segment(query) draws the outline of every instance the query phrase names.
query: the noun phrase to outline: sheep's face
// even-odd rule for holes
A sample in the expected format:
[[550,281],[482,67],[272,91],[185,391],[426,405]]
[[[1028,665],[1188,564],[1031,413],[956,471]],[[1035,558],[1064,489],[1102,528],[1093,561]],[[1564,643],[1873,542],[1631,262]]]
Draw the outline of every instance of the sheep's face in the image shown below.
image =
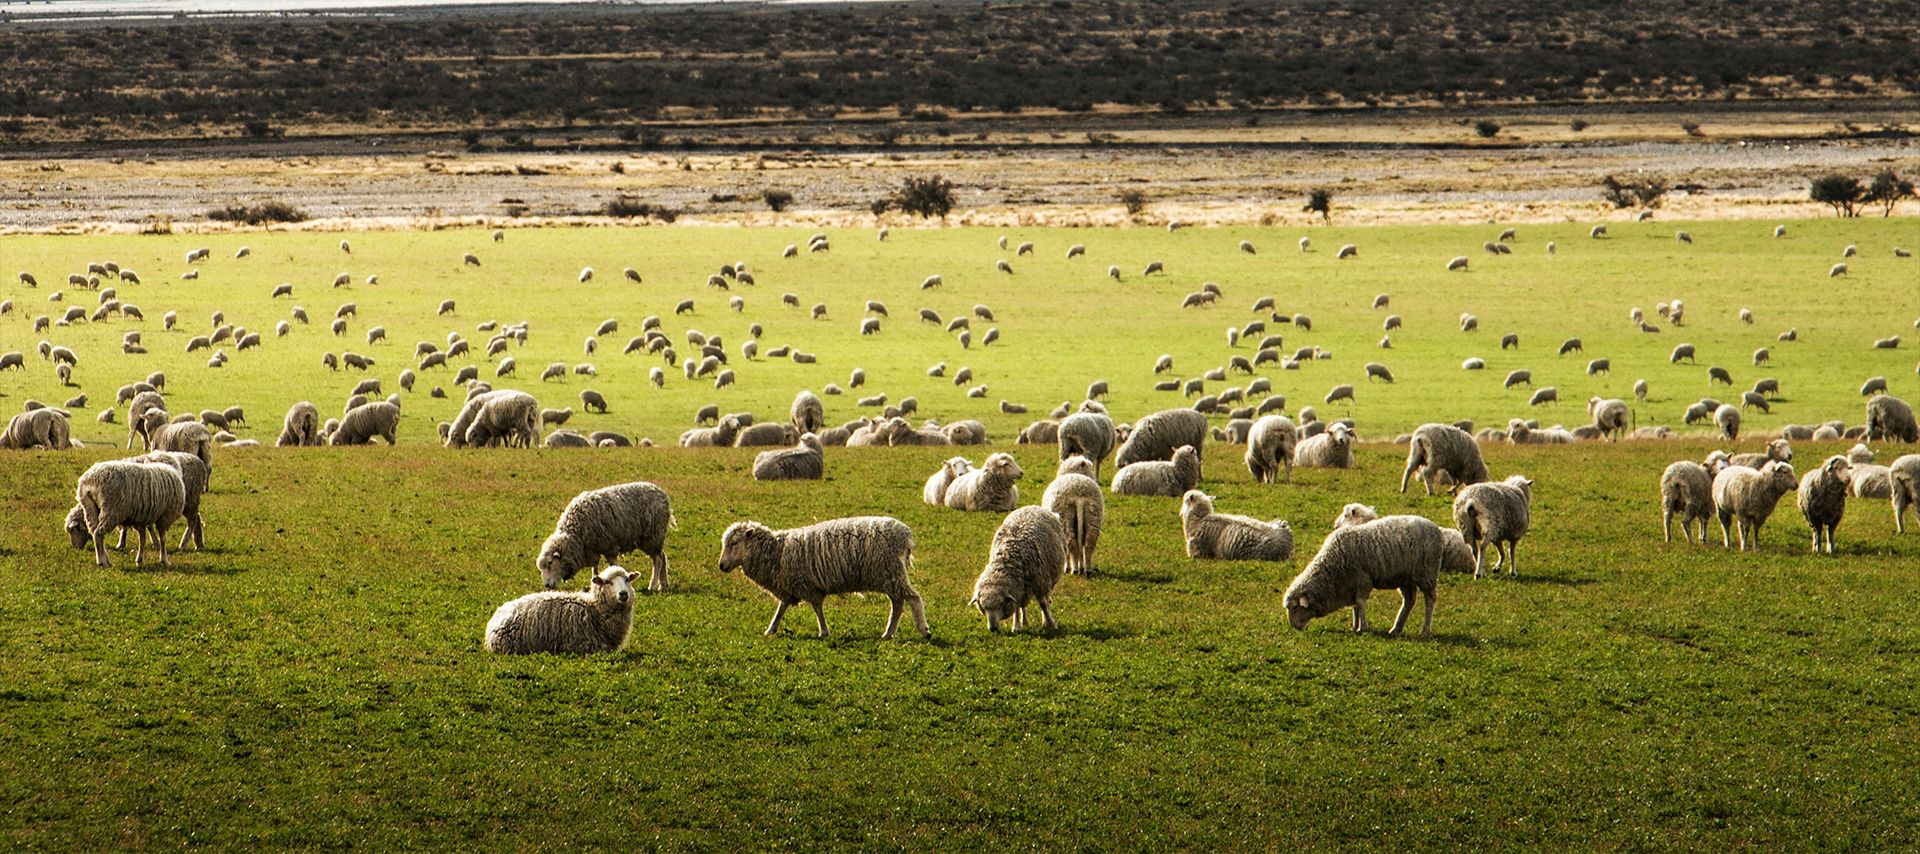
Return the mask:
[[1173,453],[1172,461],[1178,469],[1190,465],[1197,468],[1199,464],[1197,451],[1191,445],[1183,445]]
[[1012,456],[1004,453],[996,453],[987,461],[986,468],[993,473],[1009,480],[1018,480],[1023,477],[1024,473]]
[[977,596],[972,603],[978,611],[987,618],[990,632],[997,632],[999,624],[1013,616],[1018,606],[1012,597],[1004,594],[993,594],[984,599]]
[[1767,464],[1765,471],[1774,482],[1777,488],[1787,491],[1797,491],[1798,481],[1794,469],[1789,462],[1775,461]]
[[1188,490],[1183,497],[1181,516],[1186,517],[1204,517],[1212,513],[1213,507],[1212,498],[1198,490]]
[[746,565],[756,545],[772,538],[772,532],[763,525],[753,522],[741,522],[732,524],[722,535],[722,550],[718,563],[718,570],[724,573]]
[[1334,521],[1333,528],[1337,529],[1354,526],[1377,520],[1379,517],[1374,507],[1357,503],[1348,503]]
[[1327,612],[1315,608],[1311,597],[1303,595],[1289,597],[1285,603],[1290,627],[1295,630],[1304,630],[1312,619],[1322,615]]
[[1783,461],[1791,461],[1793,454],[1790,444],[1784,439],[1776,439],[1769,443],[1768,450],[1768,455],[1771,459]]
[[542,546],[537,562],[546,589],[554,589],[572,577],[578,570],[584,558],[574,537],[557,531]]
[[1086,456],[1075,454],[1061,461],[1058,467],[1056,475],[1077,474],[1092,478],[1095,474],[1094,465]]
[[1829,475],[1845,482],[1850,481],[1852,473],[1851,463],[1845,456],[1833,456],[1826,462],[1824,467]]
[[84,519],[84,510],[77,504],[70,511],[65,521],[65,530],[69,535],[72,546],[77,549],[86,549],[91,543],[91,537]]
[[597,603],[624,606],[634,599],[634,591],[630,581],[637,575],[619,566],[615,565],[608,568],[592,579],[592,592]]
[[944,465],[950,478],[957,478],[972,470],[972,466],[970,462],[964,458],[960,457],[956,457],[948,460]]

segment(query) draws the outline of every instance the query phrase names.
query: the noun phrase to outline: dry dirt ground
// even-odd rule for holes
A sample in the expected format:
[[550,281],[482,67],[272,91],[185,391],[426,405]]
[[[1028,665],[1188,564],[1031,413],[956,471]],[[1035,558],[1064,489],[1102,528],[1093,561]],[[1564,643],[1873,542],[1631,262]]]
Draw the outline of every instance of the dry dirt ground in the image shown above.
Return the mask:
[[[1586,220],[1607,214],[1596,187],[1603,175],[1660,175],[1678,188],[1664,199],[1662,217],[1693,219],[1808,216],[1823,212],[1805,198],[1809,178],[1833,170],[1868,178],[1885,166],[1910,175],[1920,163],[1920,147],[1906,135],[1898,112],[1815,102],[1801,109],[1718,110],[1689,134],[1685,115],[1669,107],[1611,108],[1603,114],[1555,110],[1490,115],[1503,126],[1494,140],[1477,139],[1468,116],[1448,111],[1354,114],[1266,112],[1254,117],[1196,116],[1178,120],[1135,115],[952,123],[936,132],[898,124],[897,139],[881,145],[868,126],[847,123],[682,125],[651,149],[620,142],[610,130],[558,129],[514,134],[528,150],[500,151],[493,135],[470,147],[453,132],[293,134],[273,141],[169,140],[87,147],[48,145],[0,152],[0,231],[126,231],[159,216],[181,230],[206,229],[205,210],[230,203],[281,200],[307,212],[310,228],[417,227],[434,223],[596,221],[604,202],[623,195],[682,211],[685,223],[868,225],[867,204],[910,175],[943,174],[957,185],[956,224],[1106,225],[1128,220],[1117,198],[1126,188],[1142,191],[1150,202],[1142,222],[1304,224],[1301,202],[1310,187],[1330,187],[1342,224]],[[794,193],[793,208],[776,216],[759,199],[769,187]],[[1569,115],[1591,123],[1575,132]]]

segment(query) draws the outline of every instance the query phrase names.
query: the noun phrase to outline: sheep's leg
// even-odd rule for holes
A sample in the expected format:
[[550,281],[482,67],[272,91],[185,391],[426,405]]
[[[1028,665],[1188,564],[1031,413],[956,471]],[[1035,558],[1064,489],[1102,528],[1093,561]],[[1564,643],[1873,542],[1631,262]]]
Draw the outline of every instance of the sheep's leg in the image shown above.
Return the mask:
[[1293,466],[1290,453],[1285,461],[1285,482],[1289,484],[1291,483],[1291,470]]
[[101,529],[92,533],[97,565],[103,568],[109,568],[110,564],[106,552],[106,547],[104,538],[105,530]]
[[883,639],[890,639],[894,637],[898,622],[903,610],[903,601],[898,597],[890,597],[890,614],[882,634]]
[[1732,541],[1729,526],[1730,518],[1728,514],[1722,513],[1718,515],[1718,521],[1723,533],[1723,548],[1732,548]]
[[1485,576],[1484,549],[1484,542],[1475,539],[1471,547],[1474,555],[1475,563],[1474,577],[1482,580]]
[[771,636],[777,633],[781,620],[784,615],[785,610],[789,607],[789,603],[784,601],[779,601],[776,606],[776,610],[767,628],[764,633],[767,636]]
[[1904,519],[1906,503],[1903,484],[1896,482],[1893,489],[1892,504],[1896,526],[1896,533],[1901,534],[1905,533]]
[[1424,603],[1424,616],[1421,637],[1431,637],[1431,621],[1437,589],[1437,579],[1436,582],[1421,589]]
[[1043,626],[1048,631],[1056,631],[1060,628],[1052,616],[1050,606],[1050,597],[1045,598],[1040,598],[1037,600],[1043,616]]
[[920,632],[923,638],[930,638],[931,634],[930,627],[926,619],[923,600],[916,593],[905,600],[911,609],[916,629]]
[[1395,619],[1387,634],[1391,636],[1397,636],[1402,630],[1404,625],[1414,606],[1416,595],[1416,587],[1404,587],[1399,589],[1402,598],[1402,602]]
[[137,567],[144,564],[144,552],[147,542],[148,532],[146,526],[137,526],[136,531],[137,544],[135,557]]
[[651,556],[652,562],[652,571],[648,586],[648,591],[662,592],[666,591],[668,586],[667,573],[667,561],[663,550],[662,552]]
[[828,637],[828,629],[822,605],[824,600],[817,599],[809,602],[815,613],[818,633],[818,637],[823,639]]
[[1367,598],[1363,595],[1356,599],[1353,606],[1353,632],[1358,633],[1365,633],[1368,627],[1366,616]]
[[1518,573],[1517,568],[1517,540],[1509,541],[1506,545],[1506,566],[1508,574],[1517,578]]
[[[1404,494],[1407,490],[1411,478],[1417,466],[1411,459],[1403,471],[1402,479],[1400,485],[1399,491]],[[1431,486],[1429,482],[1427,485],[1427,494],[1431,496]]]
[[1671,522],[1673,517],[1673,513],[1670,509],[1663,512],[1663,542],[1671,544]]
[[156,524],[152,530],[152,539],[160,554],[159,561],[162,566],[171,566],[166,545],[166,529]]

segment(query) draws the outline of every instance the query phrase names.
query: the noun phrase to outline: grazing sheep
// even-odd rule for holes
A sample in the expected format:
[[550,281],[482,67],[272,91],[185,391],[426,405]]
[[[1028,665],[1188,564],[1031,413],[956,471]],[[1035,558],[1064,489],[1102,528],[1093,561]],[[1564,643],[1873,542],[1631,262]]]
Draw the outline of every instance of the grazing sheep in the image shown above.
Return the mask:
[[1294,456],[1294,466],[1306,468],[1352,468],[1351,446],[1353,437],[1351,429],[1343,423],[1335,423],[1324,431],[1305,436],[1297,445]]
[[1887,393],[1888,387],[1888,380],[1883,376],[1876,376],[1868,379],[1860,389],[1860,395],[1870,397],[1875,394]]
[[394,445],[400,414],[399,407],[385,401],[377,401],[352,408],[343,415],[339,429],[328,438],[328,445],[336,446],[370,444],[374,437],[382,438],[390,445]]
[[[187,523],[178,544],[178,548],[184,550],[191,538],[195,550],[204,549],[203,524],[199,511],[201,495],[208,491],[208,482],[210,470],[205,461],[189,453],[166,451],[160,451],[129,459],[129,462],[166,464],[178,470],[183,478],[186,490],[182,511],[182,516]],[[123,527],[121,534],[123,546],[125,531]]]
[[1485,482],[1463,487],[1456,496],[1453,511],[1456,527],[1475,554],[1475,578],[1482,578],[1485,574],[1484,548],[1490,543],[1496,550],[1495,570],[1504,564],[1509,575],[1517,575],[1517,543],[1527,532],[1530,524],[1531,480],[1523,476],[1514,475],[1499,483]]
[[1737,441],[1741,423],[1741,416],[1739,410],[1731,404],[1722,404],[1713,412],[1713,420],[1722,437],[1729,441]]
[[997,632],[1001,621],[1011,618],[1015,631],[1024,628],[1026,604],[1036,600],[1041,609],[1044,627],[1050,631],[1059,628],[1051,613],[1051,593],[1066,564],[1068,547],[1067,536],[1058,516],[1045,508],[1030,505],[1011,512],[996,531],[986,566],[976,581],[971,605],[988,618],[990,631]]
[[1717,382],[1731,386],[1732,382],[1730,374],[1726,369],[1716,366],[1711,366],[1708,371],[1709,385]]
[[1910,444],[1920,440],[1920,426],[1916,425],[1915,417],[1910,405],[1901,399],[1884,393],[1869,400],[1866,406],[1866,438],[1870,441],[1895,441]]
[[1083,456],[1094,464],[1096,481],[1104,460],[1114,448],[1115,436],[1113,422],[1108,415],[1097,412],[1079,412],[1069,416],[1060,422],[1058,430],[1059,458],[1063,460],[1075,455]]
[[1731,549],[1733,537],[1729,523],[1738,529],[1741,551],[1758,550],[1760,530],[1782,496],[1797,487],[1797,480],[1791,463],[1773,461],[1758,470],[1744,467],[1727,467],[1716,476],[1713,483],[1713,495],[1716,513],[1723,535],[1723,546]]
[[136,553],[136,565],[144,563],[144,549],[150,535],[160,552],[160,564],[170,565],[166,549],[165,535],[172,524],[183,515],[187,497],[187,486],[181,470],[167,463],[114,460],[93,464],[78,478],[75,496],[79,519],[69,513],[67,530],[76,548],[85,548],[83,536],[92,540],[97,564],[103,568],[111,567],[106,552],[105,534],[115,528],[132,527],[139,538]]
[[631,582],[638,575],[621,567],[612,566],[593,577],[589,591],[544,591],[527,595],[501,605],[487,624],[484,645],[490,652],[510,654],[547,653],[587,654],[616,651],[624,647],[630,633],[634,595]]
[[1446,263],[1446,271],[1468,271],[1470,259],[1466,256],[1456,256]]
[[1707,467],[1695,462],[1683,460],[1668,465],[1661,478],[1660,487],[1664,542],[1671,543],[1671,527],[1675,517],[1679,518],[1684,536],[1689,544],[1695,543],[1693,524],[1698,521],[1700,542],[1706,542],[1708,520],[1715,514],[1712,495],[1713,475]]
[[1025,474],[1012,456],[1004,453],[995,453],[987,458],[979,469],[969,471],[954,478],[945,492],[944,501],[948,508],[969,511],[1012,511],[1018,504],[1018,489],[1016,482]]
[[1345,244],[1338,248],[1336,255],[1336,260],[1346,259],[1348,258],[1357,257],[1357,245],[1353,244]]
[[1616,442],[1628,430],[1632,412],[1624,400],[1595,397],[1589,399],[1588,410],[1592,419],[1592,426],[1604,437]]
[[1118,448],[1115,457],[1117,466],[1123,467],[1142,461],[1169,459],[1178,447],[1191,446],[1197,456],[1201,455],[1208,425],[1205,415],[1190,409],[1172,409],[1153,413],[1138,420],[1130,433]]
[[1549,386],[1538,389],[1532,394],[1528,402],[1528,406],[1539,406],[1546,403],[1558,403],[1557,388]]
[[602,560],[611,563],[627,552],[638,550],[652,559],[652,571],[648,591],[667,590],[667,563],[664,548],[668,530],[677,527],[666,492],[655,484],[639,481],[582,492],[570,501],[559,517],[553,534],[543,543],[537,561],[545,586],[552,590],[573,577],[580,569],[596,567]]
[[1254,422],[1248,433],[1245,463],[1254,480],[1261,483],[1290,482],[1297,441],[1295,427],[1292,421],[1281,415],[1267,415]]
[[1313,619],[1350,606],[1354,612],[1353,626],[1356,634],[1367,631],[1366,605],[1372,590],[1397,589],[1402,594],[1402,605],[1388,635],[1398,635],[1413,610],[1416,592],[1424,597],[1425,614],[1421,636],[1429,636],[1438,574],[1448,558],[1448,540],[1438,525],[1418,516],[1394,516],[1338,528],[1328,535],[1317,554],[1287,588],[1283,598],[1290,627],[1300,631]]
[[762,452],[756,456],[752,470],[752,477],[756,480],[786,480],[805,479],[818,480],[823,477],[823,447],[820,439],[810,431],[799,437],[797,445],[792,448]]
[[1184,445],[1174,451],[1171,461],[1152,460],[1137,462],[1121,467],[1116,473],[1110,488],[1116,494],[1171,497],[1178,498],[1199,484],[1201,477],[1201,462],[1195,447]]
[[930,637],[922,600],[906,577],[912,561],[913,535],[904,523],[889,517],[870,516],[836,519],[796,529],[775,530],[754,521],[733,523],[723,535],[719,569],[724,573],[738,568],[777,601],[776,610],[765,634],[774,635],[787,608],[804,600],[814,609],[820,638],[828,635],[822,604],[827,595],[874,591],[888,596],[893,605],[883,637],[892,638],[904,606],[911,606],[915,625],[923,637]]
[[1444,476],[1454,489],[1487,481],[1488,473],[1478,446],[1468,432],[1452,425],[1429,422],[1416,429],[1410,438],[1408,456],[1400,487],[1400,492],[1405,493],[1412,478],[1417,475],[1424,484],[1427,496],[1433,494],[1436,481]]
[[1093,558],[1103,525],[1105,500],[1091,461],[1084,457],[1074,456],[1062,460],[1055,478],[1044,492],[1041,505],[1058,516],[1063,524],[1067,538],[1066,568],[1069,573],[1087,574],[1093,570]]
[[487,390],[482,384],[477,383],[469,388],[469,397],[450,428],[446,446],[451,448],[484,447],[500,444],[522,447],[533,447],[539,439],[538,426],[539,405],[534,397],[518,390]]
[[1797,507],[1810,526],[1812,533],[1812,552],[1821,553],[1823,537],[1827,554],[1833,554],[1833,536],[1844,515],[1851,474],[1851,465],[1847,457],[1836,455],[1827,459],[1823,465],[1809,472],[1800,480],[1796,499]]
[[1215,513],[1213,498],[1198,490],[1188,490],[1184,495],[1180,513],[1187,554],[1190,558],[1282,562],[1290,559],[1294,546],[1291,526],[1284,520],[1263,521],[1244,516]]
[[1369,362],[1364,366],[1364,370],[1369,381],[1376,379],[1381,379],[1390,384],[1394,382],[1393,376],[1389,369],[1382,364]]
[[1920,508],[1920,454],[1909,454],[1896,459],[1889,468],[1888,479],[1888,489],[1896,525],[1896,533],[1905,533],[1904,520],[1907,508],[1912,507]]
[[1830,278],[1842,276],[1848,274],[1848,265],[1843,262],[1832,265],[1829,270],[1828,275]]
[[1503,382],[1503,388],[1510,389],[1516,385],[1523,383],[1532,386],[1531,370],[1520,369],[1512,371],[1508,374]]
[[1351,402],[1355,400],[1353,386],[1345,384],[1335,386],[1329,391],[1324,400],[1324,403],[1331,404],[1340,400],[1345,400]]
[[0,434],[0,449],[24,450],[31,449],[66,450],[76,446],[71,437],[71,430],[67,414],[61,411],[47,408],[30,408],[29,410],[13,416]]

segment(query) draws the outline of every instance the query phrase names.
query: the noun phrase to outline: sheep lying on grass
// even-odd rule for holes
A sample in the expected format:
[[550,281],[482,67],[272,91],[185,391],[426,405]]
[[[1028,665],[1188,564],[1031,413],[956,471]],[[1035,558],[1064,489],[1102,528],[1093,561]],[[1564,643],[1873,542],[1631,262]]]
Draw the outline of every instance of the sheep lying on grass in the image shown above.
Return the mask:
[[[810,432],[799,437],[798,444],[794,447],[762,452],[756,456],[752,470],[752,477],[756,480],[788,480],[803,479],[820,480],[824,473],[822,443],[816,435]],[[792,430],[789,425],[779,425],[785,429]]]
[[582,492],[570,501],[558,519],[554,530],[541,547],[537,561],[545,586],[552,590],[571,578],[581,569],[597,566],[602,560],[611,563],[627,552],[638,550],[652,559],[652,571],[647,590],[666,591],[668,568],[664,548],[668,530],[678,527],[666,492],[653,483],[638,481]]
[[1015,631],[1025,627],[1025,608],[1029,601],[1037,602],[1042,612],[1044,628],[1051,631],[1059,628],[1051,612],[1051,593],[1067,563],[1067,536],[1058,516],[1043,507],[1027,506],[1010,512],[994,535],[987,564],[977,579],[970,604],[987,617],[990,631],[997,632],[1001,621],[1011,618]]
[[1447,541],[1438,525],[1418,516],[1395,516],[1334,529],[1328,536],[1316,555],[1288,587],[1283,598],[1291,628],[1303,630],[1311,619],[1348,607],[1353,607],[1355,633],[1367,631],[1366,606],[1371,592],[1378,589],[1398,589],[1402,596],[1402,606],[1388,635],[1399,634],[1412,610],[1416,592],[1424,596],[1425,612],[1421,636],[1429,636],[1438,574],[1447,556]]
[[1214,512],[1213,498],[1198,490],[1189,490],[1184,494],[1181,512],[1182,526],[1188,557],[1203,559],[1285,561],[1290,558],[1294,547],[1292,529],[1285,520],[1262,521],[1248,517]]
[[895,518],[874,516],[836,519],[799,528],[776,530],[752,521],[734,523],[723,533],[718,568],[723,573],[738,568],[779,603],[765,634],[774,635],[787,608],[804,601],[814,609],[820,638],[829,634],[821,604],[828,595],[875,591],[888,596],[893,604],[883,637],[892,638],[904,606],[911,606],[915,625],[923,637],[931,637],[922,601],[908,579],[914,541],[910,528]]
[[612,566],[593,577],[590,591],[546,591],[529,594],[501,605],[488,622],[484,638],[485,649],[502,654],[561,653],[582,654],[617,651],[624,646],[630,633],[635,596],[631,582],[637,575],[618,566]]
[[1199,484],[1201,477],[1201,462],[1193,446],[1182,446],[1175,450],[1171,461],[1143,461],[1122,467],[1116,473],[1111,485],[1111,491],[1117,494],[1157,496],[1178,498]]
[[1016,483],[1024,473],[1012,456],[1003,452],[989,456],[980,469],[968,471],[953,478],[944,495],[945,505],[951,509],[974,511],[1010,511],[1018,505],[1018,488]]

